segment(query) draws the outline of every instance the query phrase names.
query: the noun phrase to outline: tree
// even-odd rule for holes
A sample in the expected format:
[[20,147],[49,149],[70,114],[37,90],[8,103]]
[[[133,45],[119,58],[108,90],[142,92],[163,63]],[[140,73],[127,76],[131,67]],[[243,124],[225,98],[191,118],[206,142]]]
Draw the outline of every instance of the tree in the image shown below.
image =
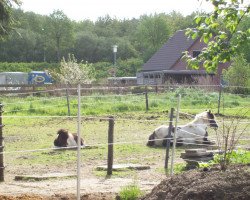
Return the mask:
[[243,92],[249,93],[250,89],[250,64],[244,59],[243,54],[232,59],[233,62],[231,66],[228,70],[223,71],[223,76],[225,80],[226,80],[229,86],[234,86],[231,88],[232,92],[241,93],[245,93]]
[[140,46],[141,50],[145,56],[143,60],[148,60],[156,50],[157,50],[166,42],[169,37],[169,33],[170,33],[167,23],[163,14],[159,14],[159,15],[142,16],[139,24],[137,28],[136,37],[138,42],[138,46]]
[[73,37],[72,25],[70,20],[68,18],[62,11],[58,10],[56,10],[49,16],[47,24],[48,26],[46,31],[48,34],[52,42],[55,44],[56,48],[57,57],[57,61],[60,62],[61,58],[61,49],[64,44],[66,46],[72,43]]
[[15,5],[20,5],[21,2],[18,0],[1,0],[0,3],[0,39],[3,39],[3,36],[7,35],[9,32],[14,23],[14,19],[13,21],[11,10],[12,12],[12,7]]
[[91,64],[85,63],[86,64],[81,63],[77,63],[77,61],[74,56],[69,54],[68,57],[67,62],[63,56],[63,59],[61,60],[60,71],[59,73],[53,72],[54,77],[56,77],[57,81],[60,82],[67,84],[70,84],[91,83],[93,80],[94,75],[92,69],[93,69]]
[[90,32],[78,32],[76,35],[74,50],[75,48],[75,56],[76,56],[78,60],[82,60],[90,62],[93,62],[95,59],[95,53],[97,46],[98,41],[98,37],[94,34]]
[[207,0],[213,4],[214,8],[213,13],[206,15],[200,15],[195,18],[196,28],[192,29],[187,29],[186,34],[194,39],[199,37],[208,45],[202,51],[197,58],[193,58],[187,51],[184,57],[187,58],[188,65],[193,68],[197,69],[201,67],[200,63],[203,63],[204,68],[209,72],[215,72],[220,62],[224,62],[223,63],[231,61],[234,55],[238,53],[241,46],[246,43],[250,41],[250,28],[244,30],[240,30],[239,26],[245,17],[249,16],[250,10],[250,5],[244,2],[244,0]]
[[[248,43],[244,43],[239,50],[240,50],[240,54],[243,54],[245,59],[250,63],[250,53],[249,55],[250,49],[250,42],[246,42]],[[248,28],[249,30],[250,24],[250,16],[246,17],[242,20],[242,21],[240,25],[240,29],[246,31]]]
[[170,29],[170,31],[171,35],[175,33],[176,31],[183,30],[187,28],[190,28],[194,26],[193,21],[193,20],[196,15],[197,14],[193,13],[192,14],[185,17],[180,13],[175,11],[172,11],[172,12],[168,14],[165,16],[168,26]]

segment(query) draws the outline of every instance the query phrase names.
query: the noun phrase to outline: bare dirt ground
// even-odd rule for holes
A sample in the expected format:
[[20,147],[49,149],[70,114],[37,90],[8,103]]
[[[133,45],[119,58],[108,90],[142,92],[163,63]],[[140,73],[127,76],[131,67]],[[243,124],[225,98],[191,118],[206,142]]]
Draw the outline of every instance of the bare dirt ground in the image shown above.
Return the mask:
[[[0,183],[0,200],[42,200],[67,200],[76,199],[77,189],[77,178],[62,178],[37,181],[32,180],[28,181],[18,181],[14,180],[14,176],[10,176],[7,174],[14,174],[12,173],[7,173],[6,177],[4,182]],[[99,177],[93,175],[91,167],[83,166],[81,173],[81,199],[92,200],[107,200],[114,199],[122,187],[132,184],[136,182],[142,190],[146,192],[150,192],[153,187],[160,183],[160,181],[166,176],[160,173],[155,173],[155,169],[154,166],[147,170],[136,171],[134,177],[123,178],[115,176],[109,177]],[[32,169],[34,170],[29,171],[29,174],[37,174],[37,169]],[[56,169],[49,169],[50,174],[51,173],[55,172]],[[76,173],[75,171],[68,171],[69,174]],[[25,173],[20,171],[19,174]]]
[[[82,175],[81,182],[81,200],[110,200],[115,198],[121,187],[134,183],[136,181],[140,188],[145,191],[145,195],[141,200],[167,200],[178,199],[189,200],[187,199],[198,200],[237,199],[239,200],[250,199],[250,165],[238,165],[232,167],[225,172],[221,171],[216,167],[204,170],[191,170],[179,175],[169,176],[167,177],[162,174],[156,174],[153,168],[136,172],[136,178],[120,178],[116,177],[106,178],[93,176],[85,170]],[[7,177],[8,180],[0,184],[0,200],[7,200],[67,200],[76,199],[76,179],[72,178],[66,179],[60,179],[37,181],[16,181]]]
[[238,166],[240,165],[232,167],[226,171],[222,171],[217,168],[212,169],[208,170],[192,170],[176,176],[166,178],[147,195],[140,200],[173,200],[177,199],[186,200],[230,200],[245,200],[250,199],[250,165],[246,166]]

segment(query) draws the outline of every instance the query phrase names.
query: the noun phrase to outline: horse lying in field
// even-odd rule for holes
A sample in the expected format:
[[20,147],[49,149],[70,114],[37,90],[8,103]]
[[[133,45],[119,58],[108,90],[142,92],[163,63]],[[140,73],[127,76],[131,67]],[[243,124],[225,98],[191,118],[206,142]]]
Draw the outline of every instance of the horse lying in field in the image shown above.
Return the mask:
[[[215,119],[214,113],[213,115],[210,110],[209,110],[196,115],[194,120],[190,122],[185,125],[178,126],[176,132],[176,137],[177,145],[188,144],[200,143],[207,144],[211,144],[211,142],[207,139],[208,135],[207,128],[209,126],[216,129],[218,128],[218,125]],[[165,125],[161,125],[160,127],[156,128],[153,132],[149,137],[147,144],[147,146],[166,146],[167,140],[167,136],[169,131],[169,127]],[[173,127],[171,131],[171,144],[175,128]]]
[[[54,141],[54,146],[59,147],[77,147],[77,143],[78,137],[77,135],[73,133],[69,133],[68,131],[64,129],[59,129],[61,130],[58,130],[57,134],[58,134],[57,138]],[[81,146],[84,146],[84,141],[81,137],[80,139],[80,142]]]

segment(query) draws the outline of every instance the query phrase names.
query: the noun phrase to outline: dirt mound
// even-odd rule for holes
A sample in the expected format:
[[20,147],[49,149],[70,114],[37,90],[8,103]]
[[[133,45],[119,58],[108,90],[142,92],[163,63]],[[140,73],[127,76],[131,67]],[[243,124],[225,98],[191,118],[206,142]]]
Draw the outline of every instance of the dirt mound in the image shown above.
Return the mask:
[[186,172],[182,174],[170,177],[164,180],[157,186],[147,195],[140,199],[144,200],[171,200],[175,199],[190,200],[202,200],[235,199],[244,200],[250,199],[250,166],[235,166],[225,171],[221,171],[216,168],[208,170],[200,171],[195,170]]

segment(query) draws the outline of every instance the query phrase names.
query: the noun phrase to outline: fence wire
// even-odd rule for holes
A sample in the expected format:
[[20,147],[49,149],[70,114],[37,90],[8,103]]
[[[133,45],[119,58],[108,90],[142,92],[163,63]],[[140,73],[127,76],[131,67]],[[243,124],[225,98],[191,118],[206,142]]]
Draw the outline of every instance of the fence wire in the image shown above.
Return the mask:
[[[74,165],[76,157],[76,150],[77,146],[69,147],[54,147],[53,142],[57,135],[57,131],[61,128],[66,128],[72,133],[76,132],[77,116],[59,115],[54,115],[50,116],[40,115],[33,116],[26,113],[31,108],[29,108],[6,110],[2,118],[5,124],[4,133],[5,146],[0,146],[6,150],[2,153],[6,159],[6,166],[10,172],[14,172],[12,165],[24,172],[30,172],[34,168],[40,169],[39,166],[43,164],[45,168],[56,167],[59,161],[62,170],[66,170],[66,167]],[[163,124],[168,126],[170,122],[169,117],[167,112],[145,113],[141,116],[134,118],[128,114],[115,116],[115,130],[114,143],[107,143],[108,123],[109,117],[101,116],[88,116],[82,115],[82,134],[86,144],[82,149],[83,153],[82,158],[86,166],[91,164],[94,166],[101,163],[106,163],[107,159],[107,147],[114,144],[114,163],[120,163],[129,162],[163,167],[166,149],[165,147],[151,148],[146,146],[148,141],[163,141],[168,138],[149,140],[149,135],[159,126]],[[63,88],[54,90],[32,92],[27,94],[42,94],[61,91],[64,95],[57,97],[42,97],[28,101],[28,104],[35,104],[34,109],[51,109],[54,107],[67,107],[66,98],[70,97],[70,107],[76,107],[76,96],[72,95],[65,96],[65,90],[76,91],[76,88]],[[95,104],[94,100],[99,99],[105,104],[114,105],[114,101],[107,100],[111,97],[117,98],[116,101],[123,104],[136,104],[145,101],[145,92],[140,93],[128,94],[96,95],[81,96],[82,106],[91,105],[94,110],[99,102]],[[218,147],[216,136],[212,129],[208,129],[209,133],[208,137],[198,136],[194,132],[184,131],[189,135],[199,139],[207,138],[214,143],[208,144],[201,144],[193,142],[185,142],[177,141],[177,144],[185,145],[182,147],[178,147],[178,162],[183,161],[179,156],[180,152],[185,150],[186,147],[191,148],[204,148],[213,149]],[[200,108],[196,108],[194,104],[190,109],[183,108],[180,109],[187,112],[180,112],[181,118],[177,125],[185,124],[188,121],[194,119],[196,111],[206,109]],[[149,102],[160,102],[166,105],[166,111],[170,105],[175,105],[176,101],[175,97],[170,98],[169,96],[160,97],[160,95],[150,96],[154,92],[148,92],[149,96]],[[20,101],[5,103],[5,108],[8,109],[13,106],[26,103],[21,98]],[[239,140],[242,145],[249,143],[249,131],[247,128],[245,135]],[[217,110],[218,94],[208,101],[214,103],[212,108]],[[250,95],[238,95],[246,98],[246,102],[239,103],[245,109],[249,109],[247,99]],[[224,120],[216,120],[220,126],[224,123],[232,123],[228,118]],[[36,103],[47,101],[55,105],[42,106]],[[249,119],[238,123],[240,127],[249,124]],[[189,100],[182,97],[181,104],[186,104]],[[92,88],[95,93],[101,88]],[[83,102],[89,98],[93,102]],[[193,100],[193,103],[199,102],[199,100]],[[234,103],[234,101],[225,101],[228,103]],[[59,100],[66,100],[60,104]],[[174,142],[172,138],[169,138],[170,142]],[[82,89],[82,91],[86,91],[90,89]],[[195,110],[190,113],[191,109]],[[156,172],[154,175],[159,176]],[[101,89],[107,90],[105,87]],[[181,94],[189,94],[185,92]],[[111,115],[107,112],[107,116]]]

